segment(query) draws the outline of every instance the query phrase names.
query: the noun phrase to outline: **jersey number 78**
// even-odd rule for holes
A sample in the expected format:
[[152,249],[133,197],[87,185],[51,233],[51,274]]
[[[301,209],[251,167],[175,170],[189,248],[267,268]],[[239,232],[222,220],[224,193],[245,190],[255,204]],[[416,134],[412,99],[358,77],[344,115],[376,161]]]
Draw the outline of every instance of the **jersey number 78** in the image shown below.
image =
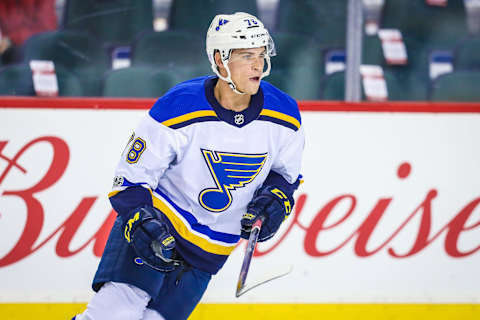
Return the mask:
[[142,139],[139,137],[134,140],[134,141],[132,145],[127,154],[126,161],[131,164],[138,162],[140,157],[145,150],[146,148],[146,142]]

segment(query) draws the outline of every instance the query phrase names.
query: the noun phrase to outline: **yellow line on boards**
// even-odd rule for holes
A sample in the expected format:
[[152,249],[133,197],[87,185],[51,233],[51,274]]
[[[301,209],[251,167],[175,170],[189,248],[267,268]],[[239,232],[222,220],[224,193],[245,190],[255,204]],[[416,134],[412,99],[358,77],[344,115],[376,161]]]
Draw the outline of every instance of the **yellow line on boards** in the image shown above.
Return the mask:
[[[398,320],[402,319],[409,320],[454,320],[476,320],[480,319],[480,304],[402,304],[223,304],[201,304],[194,312],[190,318],[192,320],[221,319],[244,320],[247,313],[249,319],[274,320],[292,319],[299,320],[349,320],[353,319],[358,320]],[[229,317],[225,318],[228,313]]]
[[33,319],[37,320],[56,319],[69,320],[73,318],[77,313],[81,313],[86,307],[86,303],[7,303],[0,303],[0,318],[3,320],[22,320]]
[[[349,319],[362,320],[440,320],[480,320],[480,304],[200,304],[188,320],[207,320],[216,319],[243,320],[247,319],[276,320],[290,319],[315,320],[319,319],[326,320],[345,320]],[[86,303],[11,303],[9,304],[0,304],[0,314],[2,320],[42,320],[61,319],[70,320],[74,315],[83,311],[86,307]]]

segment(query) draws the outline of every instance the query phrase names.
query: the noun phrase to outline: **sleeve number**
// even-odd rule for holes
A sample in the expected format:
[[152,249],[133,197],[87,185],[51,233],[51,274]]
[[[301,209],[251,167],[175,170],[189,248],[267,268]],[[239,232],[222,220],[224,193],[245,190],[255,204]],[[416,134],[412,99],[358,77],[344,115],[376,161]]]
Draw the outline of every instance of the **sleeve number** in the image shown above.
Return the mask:
[[143,139],[139,138],[136,138],[128,152],[126,160],[127,160],[127,162],[132,164],[138,162],[139,159],[143,152],[145,151],[146,147],[146,143]]

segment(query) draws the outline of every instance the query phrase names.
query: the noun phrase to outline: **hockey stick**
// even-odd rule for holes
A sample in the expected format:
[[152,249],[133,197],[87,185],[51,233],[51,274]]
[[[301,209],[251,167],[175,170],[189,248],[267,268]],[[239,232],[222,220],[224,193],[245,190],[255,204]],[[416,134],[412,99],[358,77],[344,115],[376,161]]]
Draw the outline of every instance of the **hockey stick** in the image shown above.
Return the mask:
[[258,220],[253,224],[249,239],[246,247],[245,254],[239,276],[237,284],[236,293],[237,298],[252,289],[260,285],[288,274],[292,269],[292,265],[287,268],[289,269],[279,270],[266,276],[260,280],[254,282],[249,285],[245,285],[245,283],[248,272],[260,231],[264,218],[263,216],[260,216]]

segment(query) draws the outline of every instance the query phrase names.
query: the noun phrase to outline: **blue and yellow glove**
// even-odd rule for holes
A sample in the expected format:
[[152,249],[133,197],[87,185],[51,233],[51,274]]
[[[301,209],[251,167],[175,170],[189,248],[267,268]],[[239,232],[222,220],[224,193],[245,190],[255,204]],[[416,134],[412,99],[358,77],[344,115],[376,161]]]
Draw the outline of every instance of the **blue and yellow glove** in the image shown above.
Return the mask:
[[169,232],[167,225],[162,220],[162,215],[160,211],[151,205],[146,205],[132,210],[124,219],[124,236],[126,240],[132,247],[145,264],[159,271],[172,271],[180,262],[175,259],[175,240]]
[[275,235],[283,221],[288,217],[292,210],[294,203],[293,197],[289,196],[277,187],[273,186],[263,186],[255,192],[252,200],[247,206],[247,213],[242,216],[241,223],[241,237],[248,240],[252,226],[259,216],[264,216],[264,221],[261,228],[258,240],[261,242],[269,239]]

